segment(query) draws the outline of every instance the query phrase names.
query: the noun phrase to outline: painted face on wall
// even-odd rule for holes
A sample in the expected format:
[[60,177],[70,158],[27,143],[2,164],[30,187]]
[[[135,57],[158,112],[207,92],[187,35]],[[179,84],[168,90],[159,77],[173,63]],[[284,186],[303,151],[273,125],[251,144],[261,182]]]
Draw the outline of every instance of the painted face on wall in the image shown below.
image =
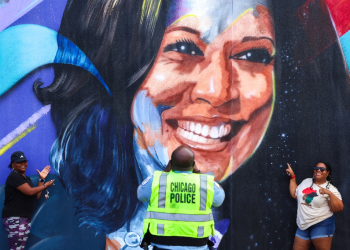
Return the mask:
[[194,153],[197,167],[203,172],[211,172],[216,176],[216,180],[222,180],[233,172],[254,152],[266,131],[272,111],[274,95],[274,66],[275,40],[272,19],[267,7],[253,1],[232,1],[187,0],[173,2],[167,19],[167,27],[158,53],[152,68],[135,96],[132,109],[132,118],[135,125],[135,139],[137,146],[148,152],[153,158],[161,161],[165,166],[173,150],[184,144],[190,146]]

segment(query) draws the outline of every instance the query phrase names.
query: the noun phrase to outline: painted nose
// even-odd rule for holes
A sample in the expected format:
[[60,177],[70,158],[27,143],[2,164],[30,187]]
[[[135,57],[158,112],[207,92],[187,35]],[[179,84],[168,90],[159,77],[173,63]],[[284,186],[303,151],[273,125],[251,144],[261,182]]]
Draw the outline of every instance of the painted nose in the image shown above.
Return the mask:
[[218,51],[219,52],[213,53],[209,61],[205,61],[199,66],[203,69],[199,72],[196,84],[191,93],[191,98],[193,102],[204,101],[215,107],[218,107],[224,104],[226,104],[232,100],[239,98],[239,91],[237,87],[238,83],[238,79],[237,72],[232,65],[231,61],[225,58],[224,52]]

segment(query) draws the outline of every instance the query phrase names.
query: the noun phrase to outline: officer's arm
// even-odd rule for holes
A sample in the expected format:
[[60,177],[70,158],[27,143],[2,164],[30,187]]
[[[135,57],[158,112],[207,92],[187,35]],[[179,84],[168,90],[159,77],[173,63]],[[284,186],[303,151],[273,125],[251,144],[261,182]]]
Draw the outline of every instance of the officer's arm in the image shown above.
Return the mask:
[[214,182],[214,193],[213,204],[211,204],[215,207],[219,207],[223,202],[225,198],[225,193],[223,189],[218,183]]
[[148,176],[150,177],[146,178],[138,188],[137,191],[137,196],[140,201],[145,202],[149,202],[150,200],[151,195],[152,191],[152,186],[153,176]]

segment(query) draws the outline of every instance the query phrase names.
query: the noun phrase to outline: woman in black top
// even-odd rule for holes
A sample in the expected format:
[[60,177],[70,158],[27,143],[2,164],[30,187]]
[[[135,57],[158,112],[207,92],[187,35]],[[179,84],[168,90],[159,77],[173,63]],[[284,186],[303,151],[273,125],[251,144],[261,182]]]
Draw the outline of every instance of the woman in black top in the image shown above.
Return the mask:
[[[34,186],[30,178],[25,175],[25,172],[27,168],[27,160],[22,151],[16,151],[11,156],[11,164],[8,166],[13,170],[9,175],[6,181],[5,192],[5,201],[2,213],[2,221],[7,231],[11,250],[16,249],[24,249],[30,230],[30,223],[31,215],[34,209],[35,200],[40,198],[42,191],[53,185],[54,179],[44,183],[45,179],[50,171],[50,166],[46,166],[41,172],[37,170],[40,179],[37,187]],[[44,196],[48,199],[48,193]]]

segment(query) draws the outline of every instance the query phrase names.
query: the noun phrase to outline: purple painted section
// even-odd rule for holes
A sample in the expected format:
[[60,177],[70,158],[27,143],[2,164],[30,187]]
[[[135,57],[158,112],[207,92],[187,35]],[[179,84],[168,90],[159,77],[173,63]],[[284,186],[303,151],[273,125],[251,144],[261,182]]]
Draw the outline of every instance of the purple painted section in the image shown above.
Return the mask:
[[4,30],[6,28],[12,23],[24,15],[37,5],[43,1],[44,0],[12,0],[0,8],[0,31]]
[[22,24],[36,24],[41,25],[54,30],[58,31],[61,21],[62,16],[67,2],[67,0],[56,1],[54,0],[44,0],[41,4],[34,8],[27,14],[22,17],[12,24],[11,26]]
[[[36,78],[40,78],[46,83],[51,83],[53,78],[53,69],[45,69],[29,76],[24,80],[19,83],[0,98],[0,120],[7,121],[1,124],[0,135],[1,139],[11,132],[32,115],[43,107],[41,103],[36,98],[32,90],[32,85]],[[28,168],[26,172],[27,175],[32,175],[36,173],[37,168],[41,170],[44,166],[49,165],[49,154],[51,146],[57,136],[51,120],[50,112],[41,118],[37,123],[37,127],[2,155],[0,157],[0,183],[1,185],[5,182],[8,175],[11,170],[7,167],[10,162],[10,157],[12,153],[19,150],[24,151],[29,161]],[[7,118],[11,116],[11,120]]]
[[[0,119],[2,122],[0,126],[0,140],[11,132],[36,112],[44,106],[36,98],[32,89],[33,83],[38,77],[47,85],[51,84],[54,76],[54,72],[52,68],[46,68],[32,74],[23,79],[0,98]],[[0,157],[0,185],[5,183],[10,170],[7,166],[10,162],[10,157],[12,153],[19,150],[24,151],[29,161],[28,168],[25,174],[30,175],[36,174],[36,169],[41,169],[49,164],[49,153],[52,145],[56,137],[56,131],[52,122],[50,112],[39,120],[36,128],[2,155]],[[22,17],[10,25],[11,26],[22,24],[35,24],[42,25],[57,31],[59,28],[66,1],[60,1],[46,0]]]

